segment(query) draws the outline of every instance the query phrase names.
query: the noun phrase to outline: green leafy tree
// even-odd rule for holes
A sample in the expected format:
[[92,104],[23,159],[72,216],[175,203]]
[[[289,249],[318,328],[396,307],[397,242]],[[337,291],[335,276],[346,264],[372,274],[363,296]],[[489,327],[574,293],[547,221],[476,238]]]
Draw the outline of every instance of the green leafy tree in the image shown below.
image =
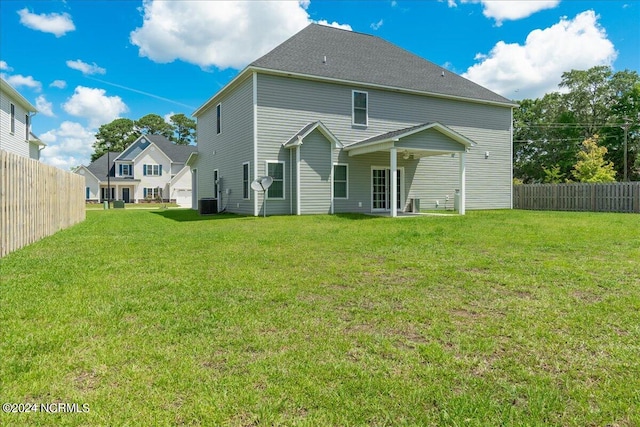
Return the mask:
[[160,116],[156,114],[147,114],[135,122],[135,125],[139,132],[144,135],[162,135],[171,140],[173,133],[173,127],[168,123]]
[[181,145],[187,145],[195,143],[196,131],[196,123],[194,120],[187,117],[184,114],[180,113],[179,114],[175,114],[170,117],[170,122],[173,127],[174,132],[172,138],[175,143]]
[[574,168],[573,174],[576,179],[581,182],[595,183],[614,182],[616,173],[612,162],[605,160],[605,155],[607,152],[607,148],[598,145],[598,141],[599,137],[596,135],[583,141],[583,150],[578,153],[578,160]]
[[545,183],[551,183],[556,184],[561,183],[565,181],[565,174],[561,172],[560,165],[555,165],[550,168],[543,167],[543,172],[544,170],[545,177],[543,181]]
[[101,125],[95,136],[97,141],[93,144],[94,152],[91,157],[92,162],[106,153],[108,146],[110,151],[122,151],[138,138],[140,134],[136,129],[132,120],[125,118],[118,118],[107,124]]

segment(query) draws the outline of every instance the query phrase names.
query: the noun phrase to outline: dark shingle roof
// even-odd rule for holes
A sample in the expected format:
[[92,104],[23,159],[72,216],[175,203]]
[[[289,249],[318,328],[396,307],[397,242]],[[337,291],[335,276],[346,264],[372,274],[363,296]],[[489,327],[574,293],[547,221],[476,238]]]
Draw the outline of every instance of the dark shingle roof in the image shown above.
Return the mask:
[[107,180],[107,157],[109,158],[109,164],[110,173],[111,177],[114,177],[114,161],[122,152],[110,152],[109,156],[107,156],[107,152],[93,162],[88,165],[87,168],[97,179],[102,180]]
[[502,103],[513,103],[510,100],[378,37],[315,24],[311,24],[262,57],[253,62],[250,66],[290,73],[296,73],[324,78],[363,83],[436,94]]
[[190,145],[181,145],[175,144],[165,137],[161,135],[145,135],[146,138],[155,144],[170,158],[173,163],[185,163],[191,154],[192,153],[197,152],[197,147]]

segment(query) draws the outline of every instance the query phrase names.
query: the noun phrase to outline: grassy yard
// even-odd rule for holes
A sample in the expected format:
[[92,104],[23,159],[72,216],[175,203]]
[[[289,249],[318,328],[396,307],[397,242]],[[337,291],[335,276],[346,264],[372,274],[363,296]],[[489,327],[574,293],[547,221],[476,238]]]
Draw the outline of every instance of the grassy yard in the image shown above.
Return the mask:
[[262,218],[226,216],[201,217],[187,210],[127,210],[89,211],[85,222],[0,259],[0,401],[19,403],[77,403],[90,409],[85,413],[1,413],[0,425],[204,425],[337,425],[449,425],[472,426],[503,425],[640,426],[640,217],[636,215],[508,211],[470,212],[466,217],[376,218],[350,215]]

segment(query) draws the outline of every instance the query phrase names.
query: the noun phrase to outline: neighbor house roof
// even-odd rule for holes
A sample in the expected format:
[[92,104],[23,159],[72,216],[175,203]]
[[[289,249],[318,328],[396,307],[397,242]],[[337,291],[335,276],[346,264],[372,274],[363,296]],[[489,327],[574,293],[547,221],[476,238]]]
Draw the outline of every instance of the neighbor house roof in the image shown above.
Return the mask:
[[[114,175],[114,161],[122,152],[109,152],[109,156],[107,156],[107,152],[86,167],[97,179],[102,180],[107,180],[107,170],[110,170],[110,174],[113,179]],[[109,165],[107,165],[107,157],[109,157]]]
[[186,163],[186,161],[192,153],[197,151],[197,146],[189,145],[179,145],[172,142],[167,138],[161,135],[145,135],[146,138],[155,144],[170,158],[173,163]]

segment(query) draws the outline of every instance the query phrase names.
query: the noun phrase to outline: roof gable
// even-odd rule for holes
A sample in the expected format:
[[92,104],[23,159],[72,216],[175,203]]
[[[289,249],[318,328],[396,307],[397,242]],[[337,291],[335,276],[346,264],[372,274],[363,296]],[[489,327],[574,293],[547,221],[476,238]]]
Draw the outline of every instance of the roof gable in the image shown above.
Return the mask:
[[0,77],[0,89],[8,95],[12,100],[24,108],[28,112],[37,112],[37,109],[23,96],[5,80]]
[[514,104],[510,100],[420,57],[378,37],[315,24],[311,24],[265,55],[252,63],[250,67],[364,84],[415,91],[429,94],[462,98],[488,102]]
[[303,139],[317,129],[328,140],[332,143],[335,148],[342,148],[343,145],[324,124],[320,121],[316,121],[310,123],[306,125],[299,131],[294,135],[287,141],[282,144],[284,148],[292,148],[303,144]]

